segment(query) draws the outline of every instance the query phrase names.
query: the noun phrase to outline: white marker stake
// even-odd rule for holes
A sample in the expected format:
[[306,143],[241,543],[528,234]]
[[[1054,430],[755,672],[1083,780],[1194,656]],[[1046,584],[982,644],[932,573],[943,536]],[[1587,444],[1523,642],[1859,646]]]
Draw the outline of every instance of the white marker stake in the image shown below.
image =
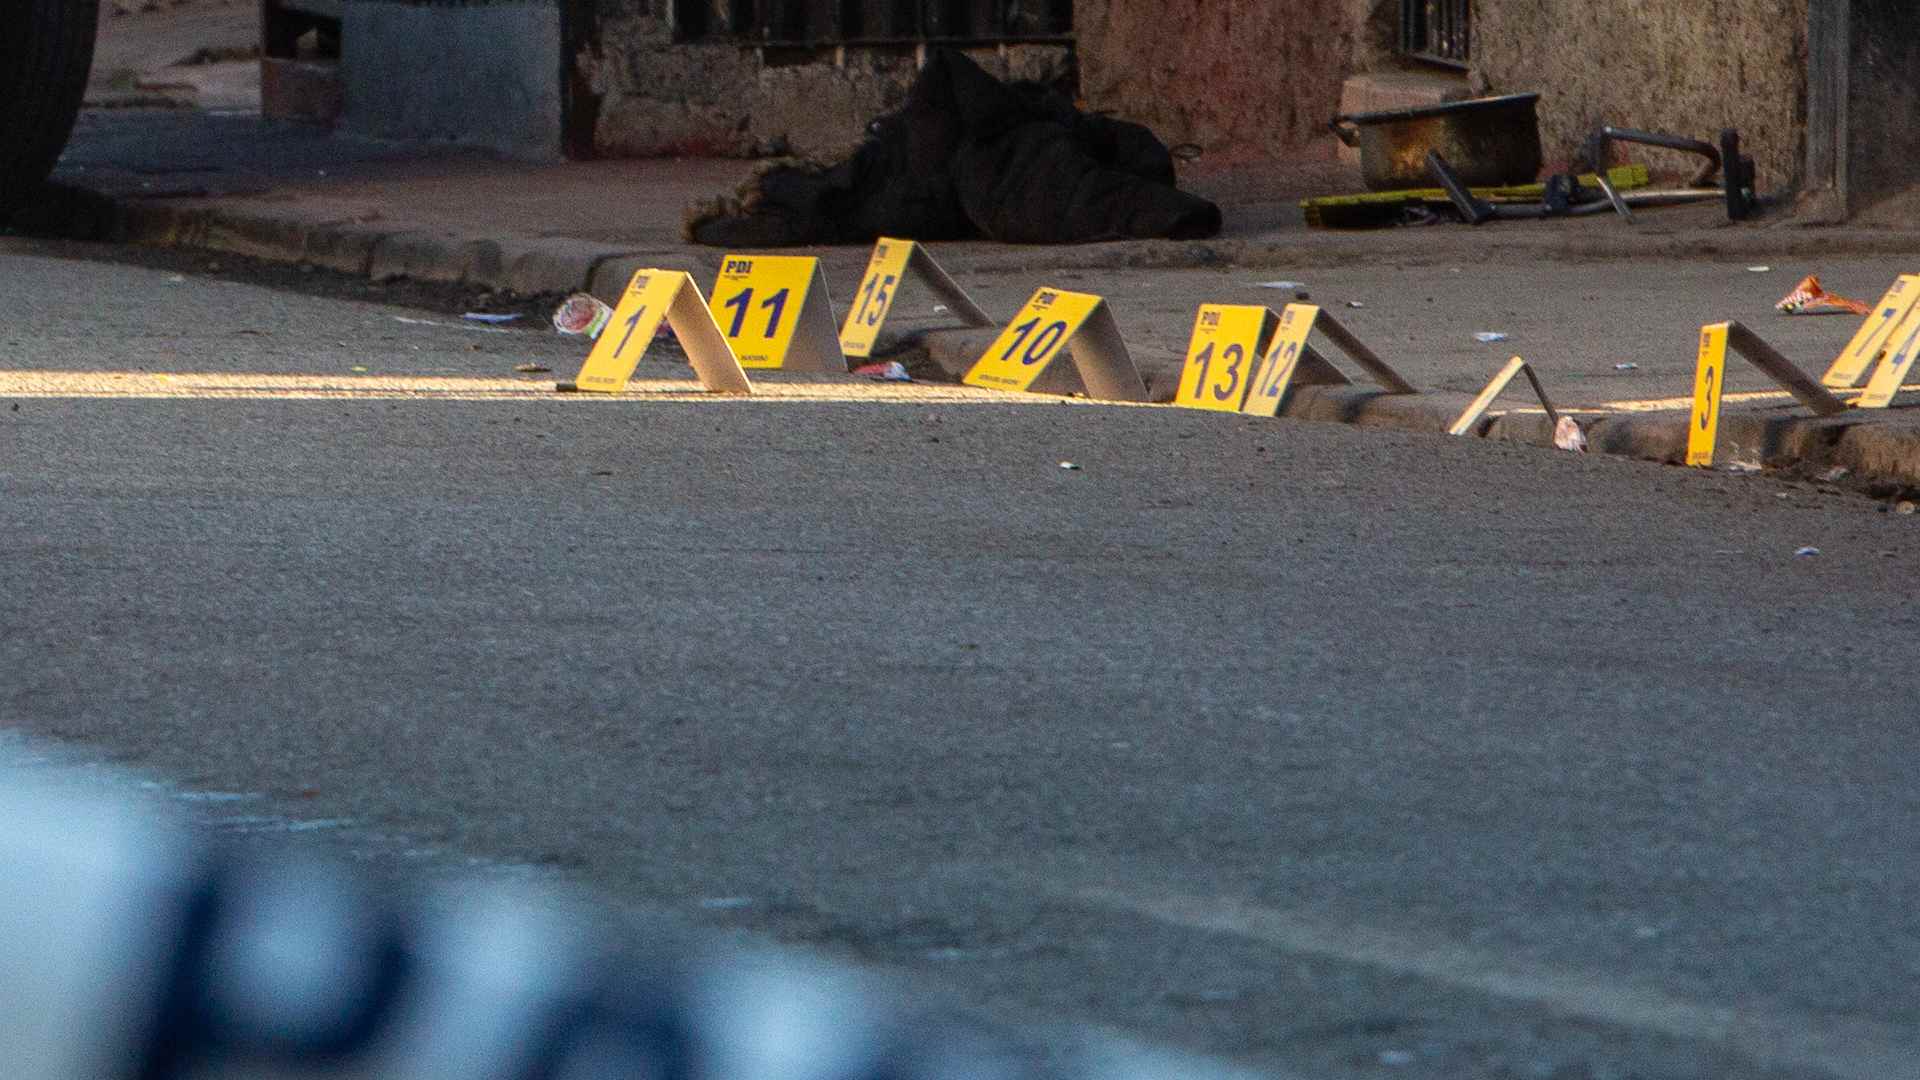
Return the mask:
[[1514,356],[1495,376],[1448,430],[1448,434],[1457,436],[1465,434],[1473,428],[1491,405],[1508,386],[1517,374],[1525,373],[1551,424],[1558,425],[1559,414],[1549,399],[1536,373],[1522,357]]

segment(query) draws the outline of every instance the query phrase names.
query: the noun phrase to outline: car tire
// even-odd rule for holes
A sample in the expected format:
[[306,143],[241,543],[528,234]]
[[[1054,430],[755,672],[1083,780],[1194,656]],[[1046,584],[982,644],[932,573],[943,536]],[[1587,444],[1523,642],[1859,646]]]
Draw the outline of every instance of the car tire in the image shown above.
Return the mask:
[[92,57],[99,8],[96,0],[0,0],[0,91],[0,217],[4,217],[41,186],[65,146],[84,95]]

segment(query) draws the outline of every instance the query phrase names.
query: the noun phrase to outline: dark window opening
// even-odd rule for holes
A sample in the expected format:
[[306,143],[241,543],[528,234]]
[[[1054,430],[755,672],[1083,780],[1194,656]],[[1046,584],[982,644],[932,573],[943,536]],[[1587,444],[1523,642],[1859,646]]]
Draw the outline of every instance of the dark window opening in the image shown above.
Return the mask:
[[923,44],[1065,43],[1072,38],[1072,0],[673,0],[674,36],[680,41],[730,40],[748,44],[791,46]]
[[1470,0],[1402,0],[1401,50],[1409,57],[1457,67],[1466,67],[1471,59],[1471,21]]

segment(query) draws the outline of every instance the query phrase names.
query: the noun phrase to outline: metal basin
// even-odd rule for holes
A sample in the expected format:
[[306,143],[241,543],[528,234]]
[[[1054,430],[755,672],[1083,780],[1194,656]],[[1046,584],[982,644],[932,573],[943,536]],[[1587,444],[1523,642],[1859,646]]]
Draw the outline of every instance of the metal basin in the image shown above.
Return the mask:
[[1433,187],[1426,165],[1426,152],[1437,149],[1469,187],[1532,183],[1543,165],[1536,110],[1539,94],[1531,93],[1476,99],[1417,108],[1336,116],[1329,126],[1343,142],[1360,150],[1365,184],[1372,191]]

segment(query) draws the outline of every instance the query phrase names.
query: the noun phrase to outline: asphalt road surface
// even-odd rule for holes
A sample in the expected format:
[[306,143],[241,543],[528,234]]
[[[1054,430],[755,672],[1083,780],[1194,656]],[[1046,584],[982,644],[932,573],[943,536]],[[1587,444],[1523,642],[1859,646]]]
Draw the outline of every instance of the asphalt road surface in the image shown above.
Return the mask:
[[[1920,925],[1911,559],[1920,518],[1819,486],[1473,442],[1152,408],[1103,407],[851,384],[724,402],[666,393],[587,402],[512,368],[533,361],[570,375],[581,345],[537,330],[489,335],[438,316],[36,255],[14,242],[0,260],[0,724],[210,791],[258,793],[252,812],[341,823],[342,842],[394,834],[488,860],[539,867],[608,898],[906,973],[997,1017],[1099,1026],[1284,1076],[1584,1078],[1920,1075]],[[643,379],[685,378],[685,369],[648,361]]]

